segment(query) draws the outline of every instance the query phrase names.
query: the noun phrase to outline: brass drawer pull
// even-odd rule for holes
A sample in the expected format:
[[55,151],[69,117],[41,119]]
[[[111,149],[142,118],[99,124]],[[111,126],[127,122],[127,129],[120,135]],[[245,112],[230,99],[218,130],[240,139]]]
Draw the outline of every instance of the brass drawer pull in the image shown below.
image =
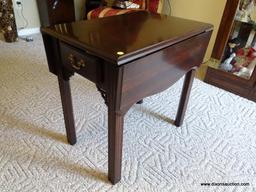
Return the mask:
[[72,66],[75,62],[75,58],[73,54],[71,54],[68,56],[68,60]]
[[72,54],[71,53],[68,57],[68,59],[70,63],[74,69],[79,70],[82,68],[86,66],[85,61],[82,59],[81,59],[77,62],[76,63],[76,59],[74,55]]

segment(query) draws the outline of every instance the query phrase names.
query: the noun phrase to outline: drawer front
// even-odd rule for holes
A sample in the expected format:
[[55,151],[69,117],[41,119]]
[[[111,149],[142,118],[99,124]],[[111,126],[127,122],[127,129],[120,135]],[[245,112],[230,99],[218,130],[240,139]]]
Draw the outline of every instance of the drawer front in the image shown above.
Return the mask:
[[96,83],[97,82],[101,82],[103,78],[103,68],[102,63],[103,63],[101,59],[87,53],[81,50],[79,50],[64,43],[60,43],[60,47],[62,62],[63,64],[68,70],[73,71],[78,73],[84,77]]

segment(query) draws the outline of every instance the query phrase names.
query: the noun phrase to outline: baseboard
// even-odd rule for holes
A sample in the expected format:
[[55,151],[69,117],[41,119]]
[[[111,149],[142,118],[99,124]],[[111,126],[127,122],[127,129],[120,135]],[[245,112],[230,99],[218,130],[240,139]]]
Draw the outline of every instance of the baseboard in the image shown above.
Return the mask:
[[18,36],[26,36],[34,34],[40,33],[40,28],[38,27],[36,28],[30,28],[22,29],[18,31]]

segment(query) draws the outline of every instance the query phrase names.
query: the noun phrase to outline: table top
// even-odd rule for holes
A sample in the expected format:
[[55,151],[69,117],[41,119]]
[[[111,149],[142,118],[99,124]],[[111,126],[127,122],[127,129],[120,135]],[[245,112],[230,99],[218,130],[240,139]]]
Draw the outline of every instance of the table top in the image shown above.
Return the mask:
[[149,54],[184,40],[200,34],[206,31],[212,30],[213,26],[209,24],[199,22],[175,17],[149,13],[145,11],[139,11],[121,15],[91,20],[87,20],[61,24],[41,29],[42,33],[46,33],[81,49],[88,51],[92,54],[107,60],[116,65],[121,65]]

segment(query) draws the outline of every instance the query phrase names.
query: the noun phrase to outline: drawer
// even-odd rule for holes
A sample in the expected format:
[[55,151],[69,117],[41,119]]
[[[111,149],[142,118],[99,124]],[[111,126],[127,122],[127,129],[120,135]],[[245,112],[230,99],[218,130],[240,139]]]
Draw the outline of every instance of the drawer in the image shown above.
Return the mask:
[[73,47],[61,42],[60,43],[60,49],[62,62],[65,67],[69,70],[73,72],[73,71],[78,73],[84,77],[96,83],[97,82],[102,82],[103,78],[103,67],[102,65],[103,63],[101,59],[89,54],[86,52]]

